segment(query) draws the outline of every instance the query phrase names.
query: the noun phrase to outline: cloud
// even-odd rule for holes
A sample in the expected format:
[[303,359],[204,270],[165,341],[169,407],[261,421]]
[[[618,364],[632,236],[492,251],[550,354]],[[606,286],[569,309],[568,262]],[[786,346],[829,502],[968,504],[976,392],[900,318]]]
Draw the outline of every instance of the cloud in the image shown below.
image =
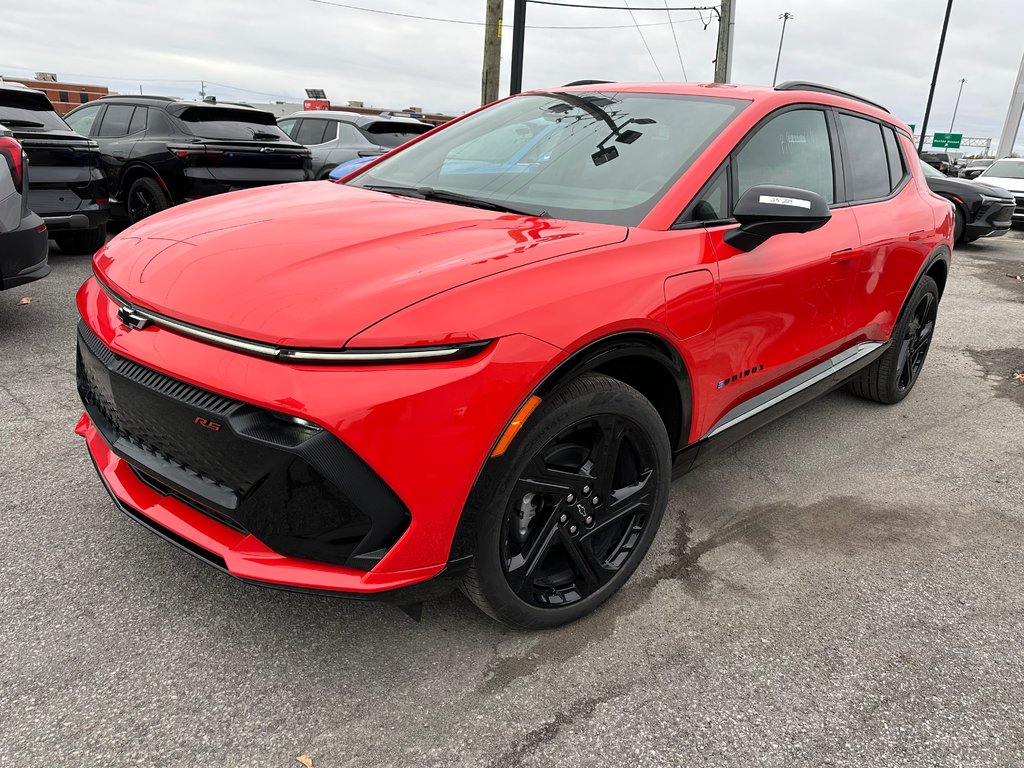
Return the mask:
[[[227,99],[300,99],[306,87],[322,87],[336,103],[356,99],[384,108],[415,106],[457,114],[477,106],[484,28],[375,14],[303,0],[268,4],[242,0],[153,0],[143,3],[128,0],[49,0],[46,17],[61,22],[41,24],[37,2],[8,0],[0,17],[0,73],[17,76],[40,70],[57,72],[63,79],[102,83],[124,92],[145,91],[193,98],[205,79],[208,92]],[[733,79],[738,82],[771,84],[783,10],[796,14],[788,25],[778,79],[813,80],[846,89],[887,105],[897,117],[921,125],[944,8],[940,0],[738,0]],[[955,128],[969,136],[998,137],[1021,55],[1020,30],[1024,28],[1024,1],[988,0],[983,15],[962,1],[954,6],[929,129],[948,130],[960,77],[967,78]],[[629,81],[659,80],[658,73],[628,12],[530,6],[527,21],[534,26],[622,26],[616,29],[529,29],[526,39],[525,87],[548,87],[584,77]],[[634,12],[640,28],[666,80],[682,80],[681,58],[690,80],[712,80],[717,22],[705,27],[696,12],[673,12],[679,54],[664,12]],[[483,22],[484,0],[435,0],[429,4],[407,0],[348,0],[352,4],[398,12]],[[511,44],[512,0],[506,0],[501,92],[507,92]]]

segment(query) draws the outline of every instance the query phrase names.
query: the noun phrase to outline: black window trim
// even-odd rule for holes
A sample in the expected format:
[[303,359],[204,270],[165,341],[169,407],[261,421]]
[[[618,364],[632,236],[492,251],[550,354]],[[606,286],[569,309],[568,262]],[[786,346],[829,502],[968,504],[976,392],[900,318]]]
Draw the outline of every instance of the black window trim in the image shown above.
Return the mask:
[[[885,196],[861,200],[851,200],[849,194],[844,194],[845,205],[850,207],[876,203],[891,200],[900,194],[908,184],[912,174],[899,139],[900,129],[885,121],[854,110],[833,107],[832,109],[835,114],[835,121],[844,162],[850,157],[850,151],[847,145],[845,134],[838,116],[844,114],[878,124],[882,129],[889,128],[897,134],[896,145],[901,158],[904,172],[898,184]],[[888,165],[888,149],[883,137],[882,143]]]
[[838,133],[838,123],[831,106],[814,102],[795,102],[772,110],[751,127],[729,152],[725,159],[713,172],[695,195],[690,199],[669,229],[676,230],[704,227],[730,226],[738,223],[731,215],[726,219],[716,220],[712,222],[694,221],[683,221],[684,217],[716,178],[721,169],[728,163],[729,210],[731,213],[736,203],[738,183],[735,157],[762,127],[774,118],[791,111],[813,109],[824,113],[832,158],[833,172],[833,192],[834,202],[829,205],[829,209],[846,207],[845,180]]

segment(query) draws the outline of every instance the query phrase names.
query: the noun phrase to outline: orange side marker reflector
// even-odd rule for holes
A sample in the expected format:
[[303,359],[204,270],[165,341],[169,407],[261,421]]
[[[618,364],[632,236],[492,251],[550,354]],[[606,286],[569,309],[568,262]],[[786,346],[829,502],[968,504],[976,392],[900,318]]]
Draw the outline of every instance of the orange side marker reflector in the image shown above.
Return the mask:
[[517,434],[520,430],[525,422],[540,404],[542,399],[536,396],[531,396],[515,415],[498,442],[494,450],[491,455],[491,458],[496,458],[504,454]]

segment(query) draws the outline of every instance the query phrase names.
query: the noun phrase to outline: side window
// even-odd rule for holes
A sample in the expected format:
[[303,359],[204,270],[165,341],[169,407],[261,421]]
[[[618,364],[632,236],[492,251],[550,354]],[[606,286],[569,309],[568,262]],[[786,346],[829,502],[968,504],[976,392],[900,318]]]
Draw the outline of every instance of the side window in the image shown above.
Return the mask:
[[882,131],[888,162],[890,185],[893,190],[897,187],[905,174],[905,167],[902,155],[899,149],[899,143],[894,131],[892,129],[883,126]]
[[144,132],[146,128],[148,108],[143,107],[136,107],[128,128],[128,135]]
[[100,137],[121,137],[127,134],[132,115],[135,107],[127,105],[109,105],[106,110],[96,135]]
[[335,121],[325,121],[325,125],[324,134],[322,140],[324,143],[332,141],[336,139],[338,135],[338,121]]
[[74,131],[83,136],[88,136],[103,106],[98,105],[79,109],[73,114],[69,114],[64,118]]
[[367,144],[367,142],[362,135],[354,125],[347,123],[341,122],[337,124],[339,136],[343,144],[349,146],[361,146]]
[[280,121],[278,124],[281,130],[285,132],[288,136],[294,140],[298,121],[297,119],[292,118]]
[[729,218],[729,189],[728,181],[729,167],[728,162],[701,191],[698,196],[691,204],[680,220],[677,221],[677,225],[696,222],[708,222],[725,220]]
[[323,143],[323,137],[328,121],[324,120],[307,118],[302,120],[295,137],[295,141],[306,146],[315,145]]
[[825,112],[813,109],[799,109],[789,111],[777,116],[758,129],[751,139],[735,154],[736,177],[738,182],[737,197],[754,186],[764,184],[783,185],[812,191],[820,195],[830,204],[834,202],[834,179],[832,154]]
[[882,133],[882,128],[879,123],[845,114],[839,114],[839,120],[845,137],[848,154],[848,161],[845,165],[847,192],[851,201],[859,201],[876,199],[888,196],[891,190],[890,173]]

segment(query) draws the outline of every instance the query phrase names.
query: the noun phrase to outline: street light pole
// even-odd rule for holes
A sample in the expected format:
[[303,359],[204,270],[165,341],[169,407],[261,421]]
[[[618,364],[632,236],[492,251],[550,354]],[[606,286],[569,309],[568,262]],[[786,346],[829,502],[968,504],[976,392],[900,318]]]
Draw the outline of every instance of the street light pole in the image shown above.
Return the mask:
[[923,150],[937,78],[941,62],[942,53],[946,36],[953,0],[948,0],[938,48],[937,52],[936,59],[925,112],[921,130],[918,150],[920,154]]
[[786,12],[777,17],[783,20],[783,22],[777,58],[772,86],[776,85],[778,71],[781,57],[781,53],[783,45],[786,24],[789,19],[794,18],[794,15]]
[[513,40],[510,85],[510,95],[516,95],[522,91],[522,84],[526,18],[527,0],[515,0],[513,16]]
[[953,113],[950,124],[949,133],[953,133],[953,127],[958,109],[958,107],[962,92],[964,84],[967,80],[961,77],[960,81],[960,86]]

